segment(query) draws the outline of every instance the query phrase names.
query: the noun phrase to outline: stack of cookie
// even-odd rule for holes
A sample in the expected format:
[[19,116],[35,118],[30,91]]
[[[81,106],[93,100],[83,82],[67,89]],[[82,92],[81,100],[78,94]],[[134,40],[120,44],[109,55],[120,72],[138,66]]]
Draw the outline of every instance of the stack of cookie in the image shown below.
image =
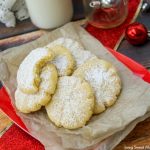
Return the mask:
[[84,126],[90,119],[93,114],[99,114],[105,111],[109,107],[113,105],[117,99],[121,89],[121,82],[117,72],[114,66],[110,63],[104,60],[98,58],[90,52],[85,50],[78,42],[71,39],[62,37],[54,41],[46,46],[42,48],[38,48],[30,52],[20,65],[17,75],[17,89],[15,93],[15,101],[17,109],[23,113],[27,113],[34,112],[41,109],[42,106],[45,106],[48,116],[55,125],[59,127],[63,127],[69,129],[76,129]]

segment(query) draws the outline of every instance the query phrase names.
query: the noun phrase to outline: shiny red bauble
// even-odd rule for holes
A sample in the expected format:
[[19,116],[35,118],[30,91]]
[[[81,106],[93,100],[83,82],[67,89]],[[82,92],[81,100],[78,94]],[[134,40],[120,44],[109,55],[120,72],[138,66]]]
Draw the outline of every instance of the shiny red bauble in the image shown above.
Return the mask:
[[147,41],[148,37],[148,33],[147,29],[143,24],[139,23],[134,23],[129,25],[128,25],[125,31],[125,37],[128,41],[130,43],[134,45],[139,45],[143,44]]

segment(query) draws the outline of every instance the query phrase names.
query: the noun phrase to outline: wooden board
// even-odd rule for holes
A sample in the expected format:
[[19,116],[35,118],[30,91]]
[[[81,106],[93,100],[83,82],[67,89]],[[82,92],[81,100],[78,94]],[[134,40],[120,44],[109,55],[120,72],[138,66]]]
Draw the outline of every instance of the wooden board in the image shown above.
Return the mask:
[[17,24],[15,28],[14,27],[8,28],[6,28],[4,24],[0,23],[0,39],[8,38],[9,37],[18,35],[24,33],[26,33],[37,30],[37,26],[36,28],[31,22],[30,19],[26,19],[28,20],[25,20],[21,22],[17,21]]
[[150,118],[149,118],[144,121],[138,124],[130,134],[113,150],[150,150]]
[[0,138],[2,135],[8,128],[12,123],[10,120],[11,119],[7,119],[9,118],[0,110]]

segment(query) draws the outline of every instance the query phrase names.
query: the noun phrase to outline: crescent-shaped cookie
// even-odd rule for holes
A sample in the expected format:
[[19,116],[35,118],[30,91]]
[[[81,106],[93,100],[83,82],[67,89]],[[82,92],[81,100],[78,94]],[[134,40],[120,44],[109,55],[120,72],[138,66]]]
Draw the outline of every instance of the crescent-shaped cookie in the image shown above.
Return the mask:
[[40,73],[42,68],[48,61],[52,60],[54,56],[53,57],[53,52],[48,48],[37,48],[29,53],[28,55],[23,61],[20,65],[17,74],[17,81],[19,89],[25,93],[30,94],[36,93],[37,92],[39,88],[38,89],[41,80],[40,79]]
[[41,75],[40,73],[41,82],[39,87],[39,91],[33,94],[27,94],[22,92],[18,87],[15,93],[15,103],[18,110],[24,113],[28,113],[36,111],[40,109],[41,107],[46,105],[51,99],[51,95],[54,94],[55,91],[58,78],[57,75],[57,71],[54,65],[52,64],[47,64],[42,70]]

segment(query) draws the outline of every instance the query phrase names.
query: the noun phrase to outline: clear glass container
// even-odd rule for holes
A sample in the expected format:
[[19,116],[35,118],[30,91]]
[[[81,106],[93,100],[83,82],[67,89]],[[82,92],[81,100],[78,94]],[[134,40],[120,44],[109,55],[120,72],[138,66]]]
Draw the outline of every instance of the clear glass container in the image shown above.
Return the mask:
[[65,24],[66,23],[70,21],[73,15],[73,8],[72,1],[70,0],[25,0],[27,5],[27,7],[29,11],[29,13],[31,20],[37,27],[46,29],[50,29],[58,27]]
[[89,23],[96,27],[101,28],[107,29],[108,28],[112,28],[118,26],[124,22],[127,16],[128,12],[128,0],[83,0],[85,12],[86,17]]

